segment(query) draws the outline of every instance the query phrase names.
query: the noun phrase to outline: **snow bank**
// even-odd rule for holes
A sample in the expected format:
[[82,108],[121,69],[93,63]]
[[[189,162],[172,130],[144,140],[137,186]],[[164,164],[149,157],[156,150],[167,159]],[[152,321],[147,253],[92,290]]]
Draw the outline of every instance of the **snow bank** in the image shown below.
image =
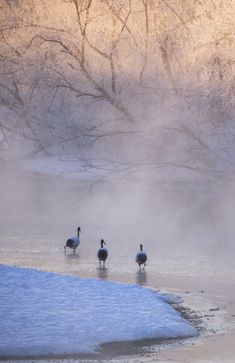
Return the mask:
[[64,177],[72,179],[78,179],[81,181],[90,181],[94,180],[98,176],[102,176],[104,173],[104,171],[98,169],[98,168],[94,170],[94,168],[88,167],[83,163],[81,161],[77,160],[72,161],[71,159],[64,157],[43,157],[35,159],[22,160],[18,163],[22,168],[29,171],[43,174],[47,175],[58,176]]
[[106,342],[117,341],[136,340],[146,338],[168,338],[185,337],[197,335],[197,331],[155,292],[136,285],[128,285],[98,280],[87,279],[44,272],[32,269],[24,269],[0,265],[0,356],[16,355],[21,356],[78,353],[95,351],[99,345]]

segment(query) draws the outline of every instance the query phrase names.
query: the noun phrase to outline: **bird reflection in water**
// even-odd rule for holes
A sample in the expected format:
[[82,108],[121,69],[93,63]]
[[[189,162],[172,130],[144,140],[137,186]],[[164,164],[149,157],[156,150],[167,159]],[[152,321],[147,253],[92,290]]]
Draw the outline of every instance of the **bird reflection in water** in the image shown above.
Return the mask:
[[64,254],[66,262],[70,264],[77,264],[79,261],[79,254],[75,253],[72,253],[68,254]]
[[146,285],[147,283],[147,274],[145,270],[138,270],[136,274],[136,283],[140,285]]
[[101,266],[103,267],[98,267],[97,270],[97,277],[100,279],[107,279],[108,275],[108,268]]

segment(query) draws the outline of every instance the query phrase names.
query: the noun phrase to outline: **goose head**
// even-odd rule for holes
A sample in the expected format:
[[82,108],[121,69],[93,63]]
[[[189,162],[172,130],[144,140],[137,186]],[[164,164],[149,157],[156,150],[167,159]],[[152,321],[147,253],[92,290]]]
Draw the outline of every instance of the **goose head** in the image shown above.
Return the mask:
[[102,238],[100,242],[101,244],[101,248],[103,248],[104,243],[106,246],[106,244]]

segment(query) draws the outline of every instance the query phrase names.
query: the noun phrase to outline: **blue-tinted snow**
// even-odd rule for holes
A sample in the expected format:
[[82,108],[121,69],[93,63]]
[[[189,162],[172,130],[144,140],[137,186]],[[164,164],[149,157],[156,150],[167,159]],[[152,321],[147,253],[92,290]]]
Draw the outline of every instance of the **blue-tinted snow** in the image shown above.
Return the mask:
[[115,341],[135,340],[145,338],[168,338],[194,336],[198,332],[155,292],[136,285],[128,285],[98,280],[87,279],[44,272],[38,270],[17,268],[0,265],[0,356],[15,355],[31,355],[66,354],[86,352],[93,352],[101,343]]

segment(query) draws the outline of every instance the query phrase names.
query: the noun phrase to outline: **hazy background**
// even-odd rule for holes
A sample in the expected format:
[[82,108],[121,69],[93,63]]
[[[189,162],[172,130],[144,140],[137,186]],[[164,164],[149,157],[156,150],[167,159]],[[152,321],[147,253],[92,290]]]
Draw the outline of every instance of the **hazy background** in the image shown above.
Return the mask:
[[[109,242],[110,256],[125,256],[132,261],[140,242],[159,264],[158,253],[164,258],[171,258],[164,266],[174,265],[175,253],[179,256],[178,267],[187,260],[195,269],[208,263],[212,272],[220,262],[220,269],[234,266],[234,143],[235,139],[234,118],[234,68],[235,64],[234,29],[235,1],[155,0],[90,1],[39,0],[9,1],[3,0],[0,5],[0,170],[1,258],[3,262],[54,268],[53,260],[59,259],[66,239],[75,233],[78,225],[82,230],[81,256],[95,256],[101,237]],[[197,265],[193,265],[191,256],[198,255]]]
[[[0,217],[1,236],[0,240],[1,262],[14,265],[68,273],[73,273],[96,278],[98,263],[96,255],[102,237],[106,242],[110,253],[106,264],[110,275],[129,273],[132,281],[138,269],[134,259],[141,242],[148,255],[147,273],[155,279],[158,274],[178,276],[182,274],[187,277],[200,276],[204,282],[209,278],[214,278],[218,281],[222,277],[231,282],[234,277],[234,227],[233,218],[234,192],[220,192],[174,191],[162,191],[139,182],[126,182],[103,184],[87,190],[87,185],[59,177],[38,175],[7,168],[1,179]],[[70,250],[64,255],[64,246],[67,239],[76,234],[77,225],[81,227],[81,243],[75,255]],[[122,279],[116,275],[113,279]]]

